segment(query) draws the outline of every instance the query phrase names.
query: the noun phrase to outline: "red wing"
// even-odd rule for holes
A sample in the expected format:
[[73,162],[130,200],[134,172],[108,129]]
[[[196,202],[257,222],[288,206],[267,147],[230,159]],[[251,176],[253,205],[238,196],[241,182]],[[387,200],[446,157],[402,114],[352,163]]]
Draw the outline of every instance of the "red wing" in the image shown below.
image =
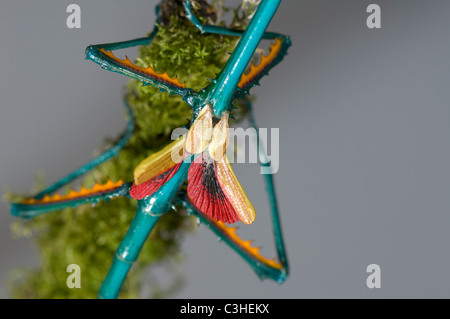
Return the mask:
[[216,170],[214,162],[211,158],[203,156],[198,156],[191,165],[188,174],[188,196],[197,209],[210,218],[216,221],[221,221],[225,223],[233,223],[239,221],[239,218],[232,205],[225,195],[216,176]]

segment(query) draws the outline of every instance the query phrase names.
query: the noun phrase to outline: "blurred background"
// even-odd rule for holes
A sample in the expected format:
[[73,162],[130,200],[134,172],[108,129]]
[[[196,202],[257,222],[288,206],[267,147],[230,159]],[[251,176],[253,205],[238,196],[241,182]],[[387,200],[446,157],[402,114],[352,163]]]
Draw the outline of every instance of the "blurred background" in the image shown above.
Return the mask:
[[[284,0],[268,29],[290,35],[293,43],[288,56],[251,93],[257,98],[254,107],[259,127],[280,129],[280,168],[275,176],[281,216],[291,273],[289,278],[282,286],[270,281],[260,281],[244,261],[204,227],[186,238],[183,247],[185,258],[181,268],[187,282],[176,298],[449,298],[450,282],[448,271],[450,264],[450,152],[448,138],[450,134],[450,63],[450,2],[446,0],[371,0]],[[43,171],[49,183],[90,159],[105,137],[116,137],[124,128],[124,115],[121,100],[128,77],[105,71],[84,59],[84,49],[89,44],[113,42],[144,36],[153,26],[155,0],[73,1],[1,1],[0,6],[0,183],[3,188],[28,193],[35,181],[36,171]],[[14,239],[10,227],[13,221],[7,203],[0,203],[0,297],[8,298],[4,286],[9,272],[16,267],[39,265],[39,257],[30,239]],[[268,206],[258,165],[252,164],[237,164],[235,170],[257,211],[257,220],[251,230],[243,229],[242,233],[264,247],[264,254],[275,256],[271,232]],[[81,29],[68,29],[66,7],[74,2],[81,6]],[[381,6],[381,29],[368,29],[366,8],[371,2]],[[381,268],[381,289],[368,289],[366,267],[377,263]],[[151,275],[163,278],[168,275],[161,268]]]

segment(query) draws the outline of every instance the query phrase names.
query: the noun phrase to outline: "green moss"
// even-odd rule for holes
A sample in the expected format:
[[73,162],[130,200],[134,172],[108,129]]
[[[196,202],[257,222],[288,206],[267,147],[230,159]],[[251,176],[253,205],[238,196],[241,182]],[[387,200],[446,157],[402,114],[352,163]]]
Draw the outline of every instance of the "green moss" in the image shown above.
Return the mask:
[[[115,252],[130,224],[136,210],[136,202],[127,198],[121,198],[92,207],[88,205],[47,214],[14,226],[22,233],[32,230],[41,258],[40,268],[32,270],[15,270],[10,296],[16,298],[95,298],[110,266]],[[192,116],[190,108],[178,96],[170,96],[166,93],[159,94],[157,89],[149,86],[143,87],[140,82],[132,80],[128,85],[127,99],[136,117],[136,123],[134,135],[118,156],[98,167],[83,180],[84,186],[91,186],[94,181],[105,182],[109,179],[131,181],[133,177],[133,170],[139,162],[169,142],[171,133],[174,128],[185,125]],[[151,46],[142,47],[136,63],[143,65],[149,63],[159,72],[166,71],[172,76],[176,75],[191,88],[200,89],[208,84],[208,79],[213,79],[223,66],[236,43],[236,39],[215,35],[201,35],[190,23],[183,19],[174,19],[168,28],[162,25]],[[180,257],[180,243],[187,231],[193,229],[193,220],[176,212],[168,212],[160,221],[143,248],[137,263],[133,267],[125,282],[120,297],[125,298],[138,297],[144,270],[167,259]],[[81,289],[68,289],[66,285],[67,274],[66,269],[72,262],[81,266]],[[155,288],[152,296],[161,297],[166,296],[167,291],[161,291]],[[180,282],[179,278],[174,278],[174,287],[168,287],[172,291]],[[154,283],[146,284],[153,287]]]

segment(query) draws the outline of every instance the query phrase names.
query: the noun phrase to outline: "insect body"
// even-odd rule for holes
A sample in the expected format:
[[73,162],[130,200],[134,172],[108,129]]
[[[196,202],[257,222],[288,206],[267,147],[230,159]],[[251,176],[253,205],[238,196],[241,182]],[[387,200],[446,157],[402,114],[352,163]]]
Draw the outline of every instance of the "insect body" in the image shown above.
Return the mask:
[[[113,54],[113,50],[150,43],[157,32],[157,27],[148,37],[122,42],[89,46],[86,50],[86,57],[108,70],[124,74],[164,91],[181,96],[192,108],[194,115],[188,133],[140,163],[134,170],[134,183],[110,182],[103,185],[96,184],[91,190],[72,191],[63,196],[53,193],[118,153],[132,135],[133,129],[133,114],[128,106],[129,120],[126,132],[120,141],[112,148],[34,196],[12,205],[12,214],[24,218],[31,218],[40,214],[71,206],[97,202],[123,196],[128,196],[138,201],[137,211],[128,231],[118,248],[111,267],[103,283],[98,296],[102,298],[116,298],[131,266],[137,259],[143,245],[159,218],[175,204],[179,204],[186,208],[187,212],[194,215],[248,262],[259,276],[283,282],[288,274],[288,267],[278,215],[273,183],[271,175],[265,175],[272,211],[273,227],[279,261],[269,260],[260,254],[259,250],[237,236],[234,228],[224,225],[240,221],[250,225],[256,217],[254,209],[227,160],[225,154],[228,137],[228,120],[233,107],[233,100],[245,96],[271,68],[282,60],[290,44],[289,38],[280,34],[264,32],[282,0],[262,0],[247,29],[243,32],[209,25],[203,26],[192,13],[190,1],[184,0],[186,17],[203,32],[214,33],[242,37],[219,75],[205,88],[197,92],[187,87],[176,78],[171,78],[167,73],[159,74],[150,67],[144,68],[135,65],[128,59],[119,59]],[[248,74],[243,74],[261,39],[270,39],[275,41],[268,56],[262,56],[258,66],[252,64]],[[251,125],[256,126],[250,108],[249,104]],[[179,190],[187,179],[187,191]]]

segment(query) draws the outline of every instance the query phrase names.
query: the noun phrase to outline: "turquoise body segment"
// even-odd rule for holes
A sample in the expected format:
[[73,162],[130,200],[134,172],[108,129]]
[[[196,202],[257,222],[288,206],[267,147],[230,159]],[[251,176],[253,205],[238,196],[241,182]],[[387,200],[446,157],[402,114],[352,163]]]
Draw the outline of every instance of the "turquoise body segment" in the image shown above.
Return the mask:
[[139,203],[136,214],[128,231],[121,243],[114,256],[114,260],[106,277],[102,284],[98,297],[102,299],[112,299],[117,298],[123,283],[132,265],[136,260],[148,236],[161,216],[154,216],[145,212],[144,208],[147,203]]

